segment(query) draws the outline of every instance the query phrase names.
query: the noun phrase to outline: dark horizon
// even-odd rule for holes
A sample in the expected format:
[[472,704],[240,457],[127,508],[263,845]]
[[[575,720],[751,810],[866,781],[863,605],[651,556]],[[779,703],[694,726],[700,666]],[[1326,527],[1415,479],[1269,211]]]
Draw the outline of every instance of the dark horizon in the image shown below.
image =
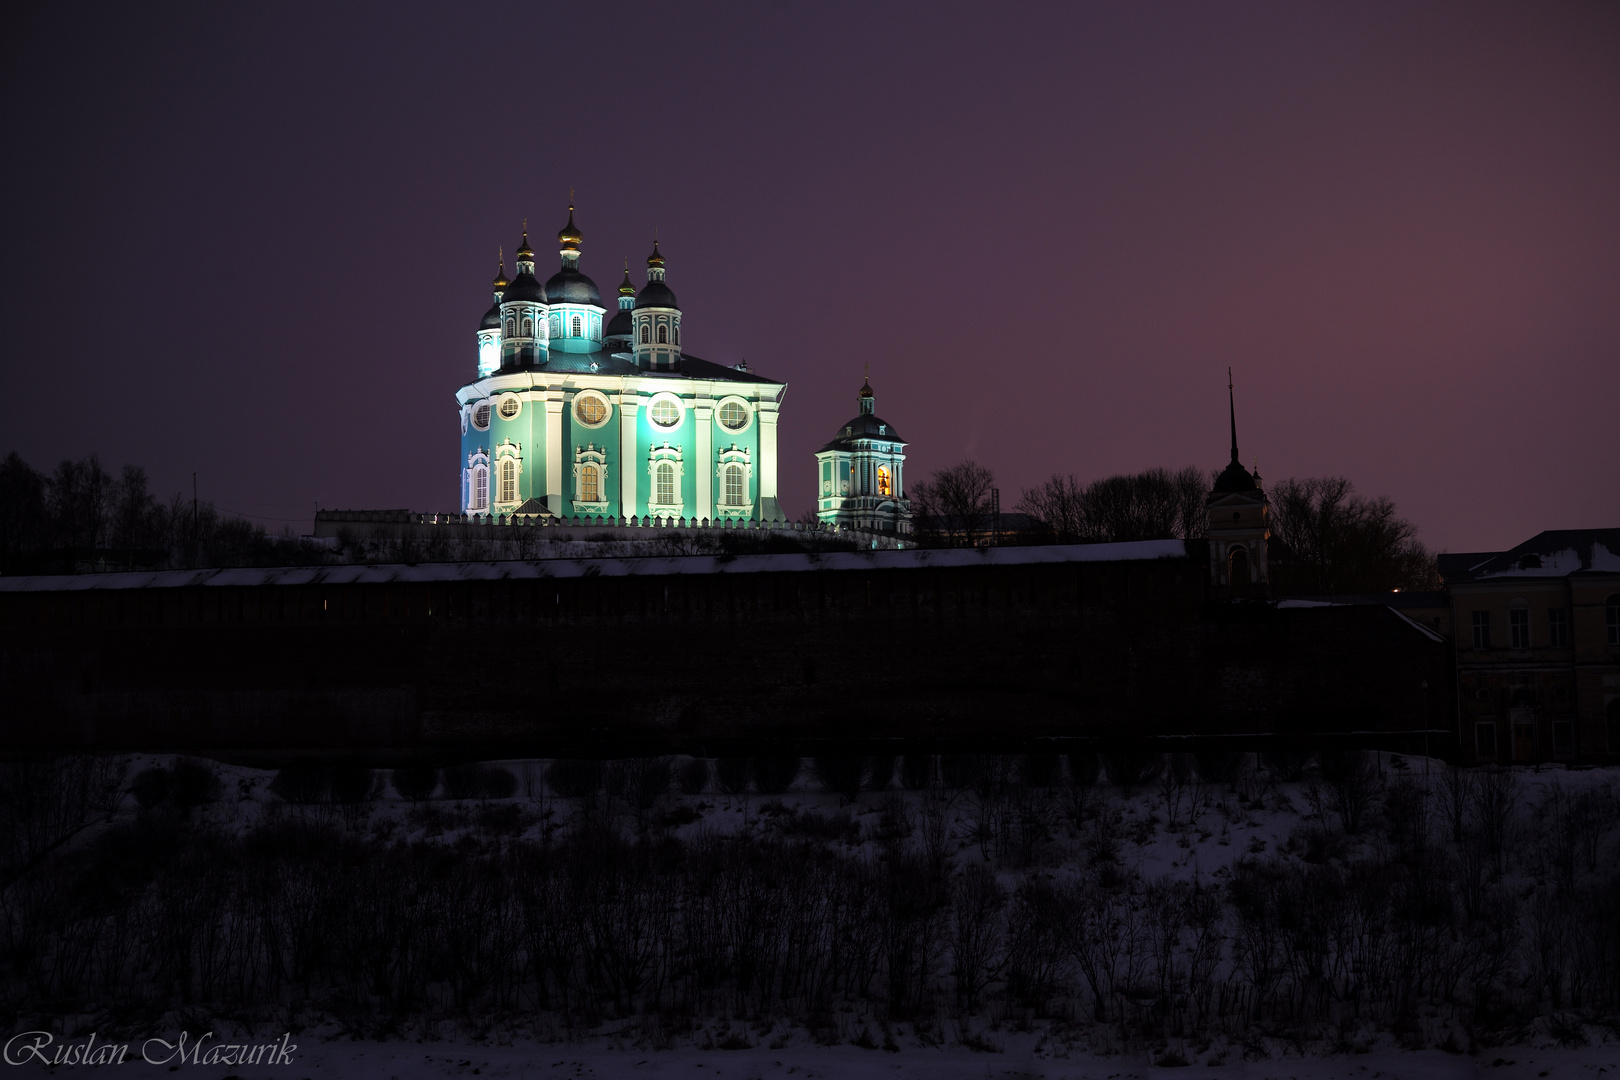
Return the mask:
[[1620,495],[1613,411],[1620,389],[1620,12],[1597,4],[1535,9],[1476,5],[1205,8],[692,8],[491,16],[426,8],[32,11],[5,42],[6,197],[17,209],[5,262],[0,443],[42,469],[88,454],[147,467],[159,496],[184,488],[268,527],[307,529],[314,508],[449,510],[455,501],[453,390],[473,377],[474,341],[499,246],[511,254],[525,216],[544,266],[574,188],[586,271],[610,297],[626,256],[637,284],[656,227],[685,314],[688,352],[785,380],[779,484],[789,517],[811,508],[813,453],[850,415],[868,361],[880,413],[909,440],[912,479],[972,456],[994,469],[1006,506],[1053,471],[1093,478],[1156,466],[1218,468],[1227,460],[1226,367],[1236,369],[1239,448],[1266,478],[1347,474],[1364,495],[1390,495],[1433,549],[1502,550],[1545,529],[1613,526]]

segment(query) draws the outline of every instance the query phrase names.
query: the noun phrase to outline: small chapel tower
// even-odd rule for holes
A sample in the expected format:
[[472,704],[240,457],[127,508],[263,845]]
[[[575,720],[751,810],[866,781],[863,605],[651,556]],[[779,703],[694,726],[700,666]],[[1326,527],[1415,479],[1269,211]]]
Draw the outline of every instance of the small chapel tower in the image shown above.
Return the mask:
[[1241,465],[1235,429],[1235,402],[1229,368],[1229,416],[1231,428],[1231,460],[1219,475],[1207,500],[1211,595],[1227,598],[1257,597],[1266,595],[1268,588],[1267,544],[1269,537],[1269,502],[1261,486],[1258,471],[1251,473]]
[[906,444],[893,427],[875,415],[875,396],[868,379],[858,394],[858,415],[843,426],[838,435],[818,452],[818,518],[829,525],[909,536],[912,529],[910,503],[904,496],[903,470]]

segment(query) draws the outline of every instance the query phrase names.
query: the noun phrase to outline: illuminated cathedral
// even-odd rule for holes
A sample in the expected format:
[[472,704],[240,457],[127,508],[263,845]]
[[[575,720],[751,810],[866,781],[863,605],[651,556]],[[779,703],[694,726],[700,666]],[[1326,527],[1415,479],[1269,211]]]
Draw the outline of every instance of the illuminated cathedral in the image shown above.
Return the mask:
[[655,241],[639,291],[626,268],[611,318],[595,282],[580,270],[583,239],[570,204],[568,222],[557,235],[561,268],[541,283],[525,227],[510,280],[502,262],[493,283],[493,302],[477,328],[477,377],[456,391],[461,425],[460,506],[467,515],[635,518],[700,523],[783,520],[777,497],[777,422],[784,384],[753,373],[743,364],[725,367],[683,351],[683,313],[666,278],[666,262]]

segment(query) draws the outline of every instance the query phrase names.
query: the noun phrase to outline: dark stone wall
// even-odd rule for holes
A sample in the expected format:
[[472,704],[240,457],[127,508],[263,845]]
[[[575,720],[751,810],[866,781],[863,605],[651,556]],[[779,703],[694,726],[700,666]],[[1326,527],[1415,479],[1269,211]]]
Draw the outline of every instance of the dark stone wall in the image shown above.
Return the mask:
[[189,750],[245,759],[359,751],[375,755],[549,756],[661,752],[728,753],[789,741],[807,753],[832,743],[1013,750],[1054,739],[1098,741],[1229,737],[1233,746],[1292,737],[1349,737],[1415,749],[1427,730],[1435,753],[1455,726],[1450,651],[1381,606],[1280,609],[1263,603],[1219,604],[1207,600],[1202,562],[1187,560],[488,581],[116,589],[0,593],[0,740],[5,748]]

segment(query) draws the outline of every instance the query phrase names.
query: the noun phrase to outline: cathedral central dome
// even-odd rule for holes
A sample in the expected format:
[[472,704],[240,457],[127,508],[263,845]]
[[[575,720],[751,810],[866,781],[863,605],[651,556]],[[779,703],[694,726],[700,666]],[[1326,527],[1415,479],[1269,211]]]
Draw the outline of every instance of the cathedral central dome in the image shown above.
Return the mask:
[[579,304],[601,306],[600,292],[595,282],[589,277],[576,270],[565,267],[546,281],[544,288],[546,303]]

